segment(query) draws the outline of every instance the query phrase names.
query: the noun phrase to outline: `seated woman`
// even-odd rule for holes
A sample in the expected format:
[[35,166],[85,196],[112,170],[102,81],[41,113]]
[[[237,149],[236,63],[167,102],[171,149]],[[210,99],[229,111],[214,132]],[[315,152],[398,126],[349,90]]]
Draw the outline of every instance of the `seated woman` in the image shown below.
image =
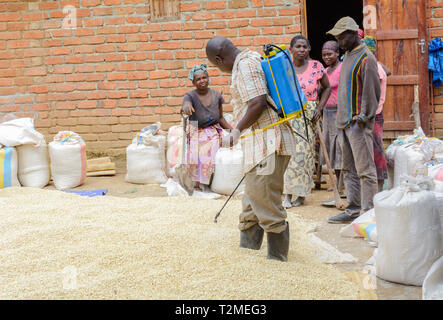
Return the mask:
[[209,192],[209,186],[215,166],[214,162],[216,153],[221,145],[223,129],[231,130],[232,128],[224,118],[222,105],[225,101],[219,92],[209,88],[209,77],[206,63],[198,66],[194,66],[189,73],[188,77],[192,82],[196,89],[189,92],[184,96],[182,111],[185,114],[190,116],[190,123],[187,140],[186,164],[192,180],[195,184],[195,187],[199,187],[202,191]]

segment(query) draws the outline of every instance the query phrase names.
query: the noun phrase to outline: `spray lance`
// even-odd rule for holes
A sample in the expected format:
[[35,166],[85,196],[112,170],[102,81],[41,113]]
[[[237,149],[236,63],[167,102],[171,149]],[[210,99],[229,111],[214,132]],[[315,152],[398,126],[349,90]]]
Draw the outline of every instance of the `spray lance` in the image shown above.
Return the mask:
[[[269,106],[278,114],[280,120],[277,122],[239,138],[242,139],[270,129],[276,126],[290,121],[303,115],[306,132],[306,138],[296,132],[293,132],[309,143],[308,125],[304,109],[307,104],[306,97],[300,88],[294,67],[285,45],[279,46],[271,44],[266,44],[263,48],[264,55],[262,58],[261,65],[266,77],[267,84],[272,98],[278,107]],[[223,206],[219,212],[215,215],[214,222],[216,223],[219,216],[239,187],[244,180],[246,175],[244,175]]]

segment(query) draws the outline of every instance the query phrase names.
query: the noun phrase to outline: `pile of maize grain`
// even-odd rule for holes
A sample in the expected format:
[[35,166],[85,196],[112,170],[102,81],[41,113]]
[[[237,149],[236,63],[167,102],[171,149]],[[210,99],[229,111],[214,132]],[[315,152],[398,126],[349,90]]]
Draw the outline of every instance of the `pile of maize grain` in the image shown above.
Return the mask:
[[26,188],[7,188],[0,191],[0,263],[2,270],[0,281],[0,299],[254,299],[356,299],[361,297],[361,287],[335,266],[320,263],[316,259],[314,249],[308,245],[307,225],[293,214],[289,215],[291,238],[289,262],[285,263],[266,259],[266,239],[261,250],[253,251],[239,248],[238,214],[242,208],[239,199],[229,203],[216,225],[213,221],[214,216],[223,204],[223,200],[201,200],[190,198],[142,198],[130,199],[105,196],[91,198],[55,191]]

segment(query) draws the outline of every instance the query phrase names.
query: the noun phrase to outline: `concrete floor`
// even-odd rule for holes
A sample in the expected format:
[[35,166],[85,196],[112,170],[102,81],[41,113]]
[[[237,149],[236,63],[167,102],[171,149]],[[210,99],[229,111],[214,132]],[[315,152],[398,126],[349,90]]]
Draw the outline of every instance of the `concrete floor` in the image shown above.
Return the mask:
[[[352,264],[340,264],[336,266],[348,270],[364,270],[368,259],[372,256],[374,248],[365,240],[358,238],[345,238],[340,236],[339,231],[345,225],[327,224],[327,218],[339,213],[338,209],[322,207],[320,203],[333,197],[333,193],[326,190],[328,184],[323,184],[321,190],[314,190],[311,196],[307,198],[305,204],[301,207],[289,209],[287,214],[298,214],[308,221],[316,224],[317,228],[316,235],[323,240],[329,243],[344,253],[351,253],[359,262]],[[121,162],[116,162],[117,166],[117,175],[108,177],[88,177],[83,185],[75,189],[78,190],[108,189],[108,195],[119,197],[133,198],[150,196],[159,197],[167,197],[166,190],[158,185],[136,185],[124,182],[125,165]],[[379,300],[422,300],[422,292],[421,287],[408,286],[392,283],[376,278],[376,291]],[[54,189],[54,185],[50,184],[45,189]]]

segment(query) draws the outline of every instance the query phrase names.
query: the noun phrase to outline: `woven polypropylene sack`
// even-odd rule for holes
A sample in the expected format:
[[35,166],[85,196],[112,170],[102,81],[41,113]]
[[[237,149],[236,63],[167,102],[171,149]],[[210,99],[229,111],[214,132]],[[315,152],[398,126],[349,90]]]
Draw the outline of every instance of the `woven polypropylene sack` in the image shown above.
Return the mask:
[[17,147],[18,161],[18,178],[22,186],[26,187],[43,188],[49,183],[50,177],[50,173],[48,153],[48,149],[46,143],[43,143],[39,146],[29,145],[22,145]]
[[9,147],[0,147],[0,189],[10,187],[14,187],[21,186],[17,178],[17,153],[15,148]]
[[376,257],[376,270],[377,276],[388,281],[410,285],[421,286],[429,270],[433,264],[443,253],[441,245],[441,230],[437,199],[434,192],[425,189],[419,180],[409,177],[407,181],[403,181],[399,187],[377,194],[374,199],[374,205],[377,224],[378,250]]
[[54,141],[49,143],[49,151],[52,177],[55,187],[60,190],[64,190],[76,187],[83,184],[86,176],[86,160],[85,144],[79,135],[73,132],[65,131],[59,133],[54,137]]
[[127,182],[139,184],[162,184],[167,182],[167,177],[165,173],[165,146],[166,140],[165,136],[155,135],[155,144],[149,145],[133,143],[127,147],[126,151],[127,171],[125,178]]

